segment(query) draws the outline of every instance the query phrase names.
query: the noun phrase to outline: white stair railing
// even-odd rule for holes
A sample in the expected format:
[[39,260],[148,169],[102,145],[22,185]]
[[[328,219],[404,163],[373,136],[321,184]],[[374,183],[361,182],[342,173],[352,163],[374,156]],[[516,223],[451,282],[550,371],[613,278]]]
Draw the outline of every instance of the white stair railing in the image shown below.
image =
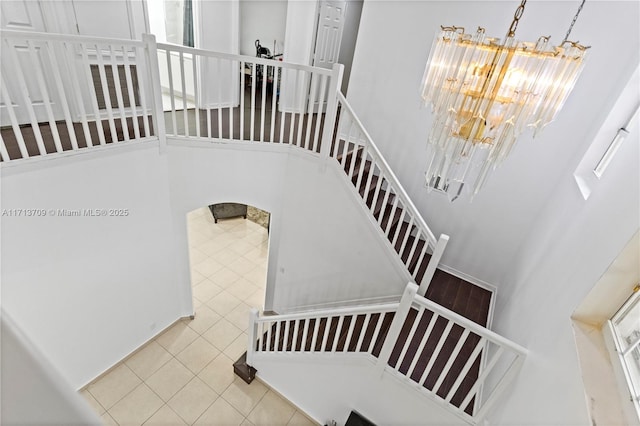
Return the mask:
[[164,108],[167,113],[167,134],[178,137],[211,139],[217,141],[232,141],[283,143],[293,145],[315,153],[320,153],[320,146],[323,139],[323,121],[336,73],[330,70],[256,57],[221,53],[175,45],[158,43],[158,62],[160,66],[160,81],[165,100]]
[[0,35],[2,55],[0,126],[13,131],[3,130],[0,145],[0,154],[4,162],[80,150],[125,142],[157,139],[160,121],[153,107],[152,67],[148,65],[148,44],[142,41],[122,40],[92,37],[1,30]]
[[338,161],[362,198],[363,204],[375,218],[384,235],[410,272],[413,279],[420,285],[419,294],[424,295],[437,267],[449,239],[444,233],[437,239],[426,223],[368,133],[343,95],[338,93],[339,114],[337,118],[336,135],[330,155]]
[[382,374],[390,374],[421,392],[470,424],[476,424],[483,419],[518,373],[526,355],[525,349],[503,337],[417,294],[418,286],[409,282],[399,303],[395,303],[282,315],[261,316],[254,309],[250,316],[247,363],[259,371],[261,364],[278,355],[307,357],[311,355],[329,357],[363,357],[374,361]]

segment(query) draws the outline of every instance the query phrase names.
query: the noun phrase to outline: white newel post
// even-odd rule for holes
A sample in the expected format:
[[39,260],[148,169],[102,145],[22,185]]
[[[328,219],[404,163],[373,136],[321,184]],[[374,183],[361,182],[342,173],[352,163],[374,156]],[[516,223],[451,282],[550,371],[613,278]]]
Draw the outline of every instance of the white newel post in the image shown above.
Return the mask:
[[416,294],[418,290],[418,286],[414,283],[409,282],[405,289],[394,317],[386,337],[378,358],[376,367],[378,370],[380,375],[382,375],[384,371],[401,331]]
[[438,265],[439,264],[447,244],[449,240],[449,236],[445,234],[441,234],[437,242],[432,256],[426,269],[425,274],[421,281],[419,289],[418,294],[422,296],[425,296],[428,287],[434,275]]
[[340,90],[342,83],[344,68],[343,64],[335,63],[332,69],[331,79],[328,91],[327,108],[325,112],[325,119],[321,142],[321,149],[320,151],[321,157],[325,159],[329,157],[334,131],[335,124],[337,119],[337,110],[338,100],[337,95]]
[[151,88],[153,103],[152,113],[154,134],[159,138],[160,153],[163,154],[166,152],[166,137],[163,106],[162,101],[162,94],[160,80],[158,57],[156,40],[154,34],[143,34],[142,39],[146,46],[147,64],[149,68],[149,74],[151,78]]
[[248,335],[248,344],[246,360],[247,365],[253,366],[253,357],[256,350],[256,344],[258,329],[258,321],[257,323],[258,315],[258,311],[255,307],[250,310],[249,320]]

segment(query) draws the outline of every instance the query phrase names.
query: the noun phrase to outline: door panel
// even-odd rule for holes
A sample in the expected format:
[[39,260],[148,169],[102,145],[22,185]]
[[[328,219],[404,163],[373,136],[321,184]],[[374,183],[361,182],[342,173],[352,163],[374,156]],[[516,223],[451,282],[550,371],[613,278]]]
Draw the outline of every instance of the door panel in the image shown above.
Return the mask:
[[[320,68],[331,69],[335,63],[338,63],[340,48],[345,20],[347,1],[336,1],[322,0],[319,4],[317,29],[314,53],[313,65]],[[309,99],[316,99],[313,106],[312,112],[323,112],[326,108],[326,101],[328,93],[328,86],[325,90],[325,93],[320,93],[321,84],[318,82],[310,81],[310,90],[316,89],[316,94],[310,94]],[[317,99],[325,99],[325,102],[318,102]]]
[[[18,39],[11,39],[2,43],[2,73],[7,76],[19,77],[11,78],[12,84],[7,87],[2,87],[10,97],[17,120],[19,124],[30,123],[30,117],[26,102],[31,104],[37,122],[45,122],[50,119],[45,108],[47,96],[41,90],[38,78],[42,78],[49,89],[55,86],[50,73],[46,71],[51,67],[47,53],[40,48],[41,42],[34,43],[30,48],[25,41]],[[0,12],[2,17],[0,21],[2,29],[41,32],[47,32],[40,3],[32,0],[3,0],[0,4]],[[10,117],[6,109],[6,93],[0,99],[0,125],[5,126],[10,124]],[[54,112],[60,109],[55,107],[58,100],[58,95],[55,91],[49,90],[49,102]],[[54,115],[53,119],[58,120],[63,118],[60,112],[60,116]],[[23,84],[14,84],[21,81],[22,79]]]
[[46,28],[44,22],[42,13],[39,2],[26,0],[3,0],[0,4],[0,9],[1,15],[0,24],[2,29],[28,31],[46,32]]

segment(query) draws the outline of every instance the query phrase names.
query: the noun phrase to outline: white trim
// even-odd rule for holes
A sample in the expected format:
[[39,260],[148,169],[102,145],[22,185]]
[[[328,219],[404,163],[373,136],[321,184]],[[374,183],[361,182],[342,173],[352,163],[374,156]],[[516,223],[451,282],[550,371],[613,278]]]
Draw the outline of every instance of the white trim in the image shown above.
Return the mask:
[[[353,299],[345,301],[329,302],[315,304],[303,305],[284,309],[280,308],[278,314],[279,315],[302,314],[311,315],[315,315],[318,311],[331,310],[343,308],[356,307],[374,305],[389,304],[398,303],[401,295],[395,296],[381,296],[359,299]],[[260,317],[264,319],[269,317]]]
[[66,165],[76,162],[102,158],[106,155],[119,155],[128,152],[153,148],[157,150],[159,141],[157,137],[153,136],[152,137],[144,138],[137,140],[123,141],[90,147],[47,154],[20,159],[12,160],[0,163],[0,175],[2,178],[22,173],[30,172],[36,169]]

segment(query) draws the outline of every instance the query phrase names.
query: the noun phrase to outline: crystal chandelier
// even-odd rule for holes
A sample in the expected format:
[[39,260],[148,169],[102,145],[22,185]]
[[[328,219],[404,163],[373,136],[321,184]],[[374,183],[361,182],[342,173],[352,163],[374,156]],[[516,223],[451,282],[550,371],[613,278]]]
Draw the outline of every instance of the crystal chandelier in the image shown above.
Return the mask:
[[428,189],[446,193],[452,202],[466,189],[471,191],[471,197],[478,193],[489,175],[510,152],[520,134],[529,129],[536,135],[553,120],[573,88],[583,66],[587,47],[567,40],[584,2],[580,5],[564,40],[559,46],[550,46],[548,37],[540,37],[536,43],[515,40],[515,31],[526,4],[524,0],[516,10],[512,24],[503,43],[497,38],[486,37],[484,28],[479,28],[475,34],[466,34],[462,27],[444,27],[434,41],[423,78],[421,93],[424,102],[431,105],[434,116],[434,122],[428,138],[428,156],[426,182]]

